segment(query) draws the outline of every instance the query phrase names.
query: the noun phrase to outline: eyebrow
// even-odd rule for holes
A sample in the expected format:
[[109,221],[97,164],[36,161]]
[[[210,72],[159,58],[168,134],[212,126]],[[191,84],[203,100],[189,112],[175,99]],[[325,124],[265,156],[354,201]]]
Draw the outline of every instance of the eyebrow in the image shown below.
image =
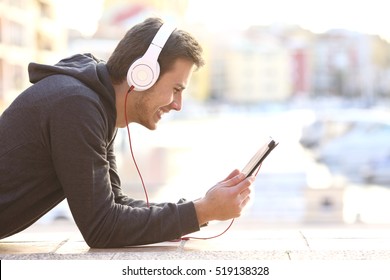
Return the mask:
[[175,84],[175,87],[178,87],[182,90],[184,90],[186,87],[182,84],[179,83]]

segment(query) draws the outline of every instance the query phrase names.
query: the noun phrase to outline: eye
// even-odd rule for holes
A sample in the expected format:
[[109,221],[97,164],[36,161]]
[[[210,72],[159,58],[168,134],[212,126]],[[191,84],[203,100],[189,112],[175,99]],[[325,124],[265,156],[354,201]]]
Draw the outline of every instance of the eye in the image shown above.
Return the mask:
[[173,91],[174,94],[177,94],[181,92],[181,89],[179,88],[174,88]]

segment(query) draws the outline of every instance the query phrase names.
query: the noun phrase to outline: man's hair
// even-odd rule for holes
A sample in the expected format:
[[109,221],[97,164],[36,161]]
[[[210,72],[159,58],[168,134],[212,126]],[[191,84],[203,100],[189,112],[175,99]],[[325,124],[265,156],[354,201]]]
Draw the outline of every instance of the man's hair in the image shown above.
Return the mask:
[[[107,62],[107,68],[113,83],[118,84],[122,82],[126,79],[127,72],[131,64],[137,59],[143,56],[163,22],[160,18],[148,18],[143,22],[136,25],[129,30],[121,40]],[[170,70],[177,59],[182,58],[192,61],[195,65],[198,68],[204,65],[204,61],[202,57],[202,48],[195,38],[185,31],[176,29],[170,36],[159,56],[158,61],[160,65],[160,76]]]

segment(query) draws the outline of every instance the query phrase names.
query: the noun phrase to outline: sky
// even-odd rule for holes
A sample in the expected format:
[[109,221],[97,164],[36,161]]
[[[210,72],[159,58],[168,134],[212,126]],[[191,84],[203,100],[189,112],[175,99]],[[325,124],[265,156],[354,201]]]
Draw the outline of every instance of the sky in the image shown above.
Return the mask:
[[97,25],[103,11],[103,4],[104,0],[54,0],[57,4],[57,14],[61,22],[66,26],[72,29],[78,30],[86,36],[91,36],[96,31]]
[[297,24],[314,32],[320,33],[333,28],[342,28],[369,34],[377,34],[390,40],[389,15],[388,9],[386,9],[386,1],[380,0],[268,0],[189,0],[189,7],[188,16],[189,20],[197,22],[207,22],[211,28],[218,30],[233,28],[241,29],[253,24],[291,23],[292,24]]
[[[219,31],[228,31],[232,29],[243,29],[251,25],[261,24],[284,23],[297,24],[316,33],[320,33],[333,28],[342,28],[369,34],[376,34],[390,41],[389,15],[385,0],[380,0],[257,0],[188,0],[189,9],[185,17],[188,22],[206,24],[210,30]],[[79,30],[86,35],[93,34],[98,20],[101,16],[103,0],[56,0],[60,5],[60,18],[66,25]]]

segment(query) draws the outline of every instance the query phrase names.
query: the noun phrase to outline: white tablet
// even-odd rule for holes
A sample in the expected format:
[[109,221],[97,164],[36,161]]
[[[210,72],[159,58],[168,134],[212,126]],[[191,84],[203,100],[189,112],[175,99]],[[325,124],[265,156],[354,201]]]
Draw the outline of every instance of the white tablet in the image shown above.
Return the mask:
[[260,165],[271,152],[279,143],[272,139],[273,138],[268,138],[270,139],[264,144],[263,145],[252,158],[244,168],[242,171],[246,176],[247,177],[251,176],[257,169]]

